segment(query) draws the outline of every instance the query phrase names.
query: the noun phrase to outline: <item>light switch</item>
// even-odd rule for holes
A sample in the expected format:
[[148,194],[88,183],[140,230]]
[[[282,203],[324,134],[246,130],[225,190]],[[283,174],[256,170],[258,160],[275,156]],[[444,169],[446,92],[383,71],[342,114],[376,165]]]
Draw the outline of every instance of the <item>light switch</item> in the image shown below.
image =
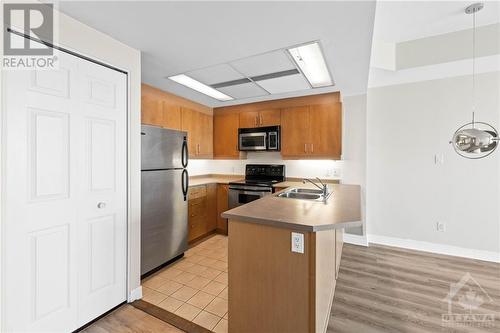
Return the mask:
[[304,235],[305,234],[292,232],[291,237],[291,251],[293,252],[300,253],[304,253]]

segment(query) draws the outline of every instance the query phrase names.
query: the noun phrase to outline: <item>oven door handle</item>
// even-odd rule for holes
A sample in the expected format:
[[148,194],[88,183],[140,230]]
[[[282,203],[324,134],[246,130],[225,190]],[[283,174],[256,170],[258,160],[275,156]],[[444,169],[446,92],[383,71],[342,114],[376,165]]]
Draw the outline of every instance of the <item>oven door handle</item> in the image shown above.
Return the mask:
[[246,191],[238,190],[238,194],[245,194],[252,195],[259,194],[263,194],[272,193],[269,191]]

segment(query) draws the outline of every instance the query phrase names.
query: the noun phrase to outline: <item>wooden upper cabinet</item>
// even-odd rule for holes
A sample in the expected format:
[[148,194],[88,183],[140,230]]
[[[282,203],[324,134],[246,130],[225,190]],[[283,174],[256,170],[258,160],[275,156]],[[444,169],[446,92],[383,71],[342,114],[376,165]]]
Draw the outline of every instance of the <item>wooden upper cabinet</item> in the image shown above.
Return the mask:
[[157,99],[152,96],[146,95],[141,96],[141,123],[149,125],[162,126],[163,118],[162,101]]
[[310,127],[309,106],[303,106],[299,107],[295,107],[283,109],[281,113],[281,151],[282,157],[288,157],[290,158],[304,156],[306,155],[310,136],[309,131]]
[[188,132],[188,149],[190,158],[213,158],[213,123],[212,116],[184,107],[181,108],[182,116],[182,130]]
[[199,143],[199,147],[198,158],[213,158],[213,117],[209,115],[203,113],[199,113],[200,118],[201,128],[199,138],[200,142]]
[[247,112],[243,112],[239,113],[239,126],[242,128],[254,128],[259,126],[259,112],[257,111],[249,111]]
[[325,158],[340,159],[341,155],[341,126],[342,118],[341,103],[331,103],[289,108],[283,109],[281,113],[281,153],[283,158]]
[[239,126],[242,128],[251,128],[267,126],[276,126],[281,124],[281,109],[269,109],[271,110],[251,111],[244,111],[239,113]]
[[259,126],[277,126],[281,124],[281,110],[279,109],[272,109],[268,110],[261,110],[259,113]]
[[342,119],[341,104],[339,103],[331,104],[311,105],[309,109],[310,125],[310,142],[308,154],[317,157],[328,157],[338,159],[341,157],[341,123]]
[[225,113],[223,114],[215,114],[213,118],[214,145],[213,143],[214,151],[214,158],[239,159],[238,141],[239,113]]
[[181,128],[181,107],[177,105],[174,105],[163,102],[163,112],[162,127],[172,129],[180,130]]

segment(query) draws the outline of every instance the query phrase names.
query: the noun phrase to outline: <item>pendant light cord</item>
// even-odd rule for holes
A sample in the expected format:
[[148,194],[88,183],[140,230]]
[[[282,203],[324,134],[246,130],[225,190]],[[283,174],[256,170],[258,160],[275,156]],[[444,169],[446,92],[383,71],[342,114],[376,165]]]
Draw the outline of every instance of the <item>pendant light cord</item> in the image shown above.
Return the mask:
[[475,37],[476,31],[476,11],[474,11],[473,14],[473,26],[472,47],[472,126],[474,129],[475,125],[475,112],[476,108],[475,93],[476,95],[475,88],[475,53],[476,35]]

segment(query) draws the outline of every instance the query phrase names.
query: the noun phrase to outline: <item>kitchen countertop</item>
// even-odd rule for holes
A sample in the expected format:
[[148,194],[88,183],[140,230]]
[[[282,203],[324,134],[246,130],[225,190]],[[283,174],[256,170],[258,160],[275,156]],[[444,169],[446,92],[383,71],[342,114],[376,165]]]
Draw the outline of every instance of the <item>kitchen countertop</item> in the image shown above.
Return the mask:
[[[227,184],[230,182],[241,180],[246,177],[243,175],[237,175],[215,174],[209,174],[207,175],[201,175],[193,176],[189,177],[189,186],[196,186],[216,183],[221,184]],[[285,188],[290,187],[302,187],[307,186],[301,183],[301,178],[287,178],[286,181],[274,184],[273,187],[281,187]],[[329,184],[333,184],[340,182],[337,180],[322,180]]]
[[195,176],[189,177],[189,186],[195,186],[218,183],[219,184],[227,184],[230,182],[240,180],[244,178],[246,176],[242,175],[234,175],[214,174],[211,174],[207,175]]
[[[307,232],[315,232],[325,230],[361,226],[360,185],[329,184],[329,188],[332,193],[326,202],[321,202],[298,199],[276,197],[280,192],[262,198],[232,209],[222,213],[222,217],[243,222],[254,223]],[[316,188],[311,184],[305,184],[299,183],[301,188]]]

